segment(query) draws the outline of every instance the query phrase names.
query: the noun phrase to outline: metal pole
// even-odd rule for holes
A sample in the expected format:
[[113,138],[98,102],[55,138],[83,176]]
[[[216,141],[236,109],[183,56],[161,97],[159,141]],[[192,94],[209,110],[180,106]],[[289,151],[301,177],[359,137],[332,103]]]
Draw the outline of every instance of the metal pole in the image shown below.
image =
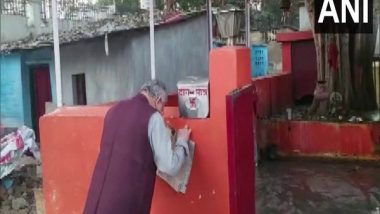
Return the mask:
[[249,5],[250,1],[251,0],[247,0],[245,1],[246,11],[246,44],[249,49],[250,47],[250,3]]
[[156,79],[155,62],[155,48],[154,25],[154,0],[150,0],[150,37],[150,54],[151,72],[151,78],[152,80]]
[[56,88],[57,107],[61,107],[62,105],[62,92],[61,75],[60,56],[59,37],[59,32],[57,14],[57,4],[56,0],[52,0],[52,12],[53,32],[54,52],[55,68]]
[[207,0],[207,4],[208,8],[207,6],[208,17],[209,39],[209,50],[211,50],[213,46],[213,36],[212,19],[212,2],[211,0]]

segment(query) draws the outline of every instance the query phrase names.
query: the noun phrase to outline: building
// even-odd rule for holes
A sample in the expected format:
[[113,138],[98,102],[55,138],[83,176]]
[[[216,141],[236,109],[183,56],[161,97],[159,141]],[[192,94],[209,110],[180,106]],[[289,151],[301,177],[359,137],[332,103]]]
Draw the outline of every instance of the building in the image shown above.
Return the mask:
[[[64,105],[72,105],[99,104],[116,101],[130,96],[137,92],[142,83],[150,78],[149,27],[143,21],[147,21],[146,16],[140,17],[120,17],[107,22],[88,24],[84,29],[60,33],[61,52],[62,93]],[[8,127],[16,127],[24,124],[38,130],[38,118],[45,113],[45,102],[56,102],[55,79],[52,34],[43,34],[30,40],[15,41],[1,44],[0,54],[1,70],[1,117],[2,125]],[[208,72],[208,43],[207,17],[205,12],[197,12],[181,16],[174,21],[169,22],[162,20],[156,24],[155,40],[156,44],[156,76],[167,84],[169,91],[175,91],[177,81],[186,76],[193,75],[207,77]],[[136,23],[144,23],[138,27]]]

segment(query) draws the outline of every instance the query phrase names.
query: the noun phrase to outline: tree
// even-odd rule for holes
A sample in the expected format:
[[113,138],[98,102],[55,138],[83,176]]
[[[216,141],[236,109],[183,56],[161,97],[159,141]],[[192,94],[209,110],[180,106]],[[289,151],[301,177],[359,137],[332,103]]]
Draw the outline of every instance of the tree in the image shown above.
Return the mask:
[[[347,112],[352,110],[363,112],[376,109],[376,103],[374,85],[372,74],[372,62],[374,51],[376,34],[378,25],[376,17],[374,20],[374,34],[326,34],[314,32],[314,0],[305,0],[306,7],[308,12],[313,31],[315,47],[316,47],[318,80],[326,81],[328,93],[338,92],[342,95],[343,101],[343,112]],[[314,101],[309,113],[313,115],[319,112],[325,115],[329,113],[329,108],[325,106],[316,107],[317,100],[314,97]],[[380,10],[379,5],[379,1],[374,0],[374,15],[379,14]]]
[[280,0],[252,0],[253,8],[251,12],[251,27],[261,32],[267,32],[267,31],[281,27],[282,25],[286,25],[297,26],[298,24],[298,0],[291,0],[291,6],[289,12],[289,16],[285,22],[283,20],[284,13],[281,9],[281,4]]
[[186,11],[193,8],[199,8],[204,5],[206,5],[206,1],[204,0],[177,0],[177,2],[179,5],[179,6],[181,9]]

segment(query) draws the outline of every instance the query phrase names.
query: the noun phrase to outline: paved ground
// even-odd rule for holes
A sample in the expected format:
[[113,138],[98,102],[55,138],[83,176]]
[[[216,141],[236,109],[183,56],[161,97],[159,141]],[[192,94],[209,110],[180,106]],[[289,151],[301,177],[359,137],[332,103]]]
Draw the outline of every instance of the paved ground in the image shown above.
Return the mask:
[[[378,213],[375,208],[380,207],[380,164],[376,166],[367,164],[339,163],[328,163],[314,162],[303,160],[295,161],[274,161],[261,163],[257,169],[256,174],[256,206],[257,214],[295,214],[299,213],[306,214],[330,214],[380,214],[380,209]],[[11,176],[15,183],[13,187],[8,191],[2,191],[0,187],[0,213],[15,214],[32,214],[36,212],[36,206],[33,191],[41,186],[41,179],[33,173],[35,166],[28,166],[15,173]],[[19,202],[20,199],[26,200],[22,208]]]
[[368,163],[359,164],[349,163],[320,163],[302,160],[283,161],[264,162],[257,168],[256,175],[256,209],[258,214],[265,214],[278,213],[282,214],[299,213],[311,214],[318,213],[329,214],[327,213],[340,214],[362,214],[360,213],[380,214],[377,210],[380,206],[380,167],[372,165]]

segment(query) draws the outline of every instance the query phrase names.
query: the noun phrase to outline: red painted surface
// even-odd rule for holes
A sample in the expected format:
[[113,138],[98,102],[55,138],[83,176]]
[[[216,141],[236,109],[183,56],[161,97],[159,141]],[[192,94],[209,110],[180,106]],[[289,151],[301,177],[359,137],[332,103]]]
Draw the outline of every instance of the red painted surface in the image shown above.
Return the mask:
[[312,95],[317,81],[317,68],[315,47],[314,42],[313,35],[311,31],[301,31],[299,32],[278,33],[276,36],[277,41],[282,43],[282,69],[284,73],[292,73],[293,77],[293,89],[292,87],[294,99],[299,99],[306,95]]
[[301,41],[292,43],[292,51],[291,60],[292,65],[293,89],[294,98],[299,99],[306,95],[313,95],[317,80],[317,67],[315,46],[313,40],[307,41]]
[[[164,108],[165,119],[175,127],[180,128],[187,124],[192,130],[192,138],[196,144],[196,148],[192,171],[186,194],[175,193],[163,180],[157,179],[153,200],[151,214],[176,214],[213,213],[224,214],[231,213],[230,208],[234,202],[230,197],[230,191],[235,191],[230,188],[229,174],[231,170],[228,166],[229,161],[228,157],[226,95],[235,89],[251,83],[249,64],[249,49],[243,48],[230,48],[213,49],[210,54],[210,118],[204,119],[186,119],[178,118],[178,108],[171,106]],[[104,116],[109,107],[105,106],[89,107],[62,108],[45,116],[40,120],[41,134],[41,146],[43,165],[43,182],[46,213],[52,214],[81,213],[83,208],[90,180],[99,148]],[[240,182],[251,182],[249,177],[238,180],[238,186],[243,186]],[[241,210],[240,206],[249,207],[243,202],[239,202],[237,210]],[[254,167],[245,173],[253,174]],[[243,210],[248,213],[254,213],[254,210]],[[241,133],[245,135],[252,134],[252,130],[248,133]],[[247,161],[254,160],[251,156]]]
[[33,112],[33,125],[35,130],[36,136],[37,141],[39,141],[40,134],[39,131],[38,122],[40,117],[45,114],[45,103],[47,102],[51,102],[51,90],[50,79],[49,68],[47,67],[37,67],[31,71],[32,76],[33,96],[32,94],[33,102],[32,100],[33,106],[32,110]]
[[276,76],[268,76],[260,78],[256,78],[252,80],[253,84],[257,89],[257,130],[256,130],[259,148],[263,148],[269,144],[276,144],[280,152],[287,154],[314,155],[332,155],[356,157],[364,157],[377,155],[376,148],[380,148],[380,123],[357,124],[345,123],[329,123],[306,121],[287,121],[267,120],[266,118],[274,114],[282,112],[288,107],[292,105],[293,97],[298,99],[306,95],[312,95],[317,78],[315,49],[313,41],[313,36],[311,32],[293,32],[291,33],[281,33],[277,35],[277,40],[282,43],[283,74]]
[[84,106],[80,107],[67,107],[56,110],[52,113],[44,116],[40,118],[41,142],[41,147],[43,175],[43,191],[45,203],[45,213],[54,214],[81,213],[83,208],[92,172],[98,152],[103,123],[104,116],[109,108],[108,106],[91,107]]
[[283,113],[288,107],[292,107],[293,105],[292,83],[292,74],[280,74],[278,75],[274,75],[270,80],[271,102],[271,112],[272,114],[276,114]]
[[230,196],[230,214],[251,214],[255,207],[254,175],[254,163],[252,159],[254,150],[254,143],[252,131],[253,127],[252,119],[253,117],[253,111],[252,104],[253,106],[252,85],[241,90],[235,92],[227,96],[227,113],[228,157],[229,174]]
[[168,95],[168,99],[166,105],[167,106],[178,106],[178,97],[177,93],[173,93]]
[[291,73],[292,69],[291,51],[291,43],[289,42],[285,42],[283,43],[282,44],[282,72],[285,73]]
[[264,78],[258,78],[252,79],[252,84],[256,87],[257,101],[257,114],[256,114],[258,118],[263,118],[267,117],[272,114],[271,113],[271,101],[270,82],[270,78],[266,77],[262,77]]
[[306,40],[313,40],[313,35],[311,31],[299,31],[297,32],[290,32],[278,33],[276,36],[276,40],[279,42],[290,42]]
[[276,114],[283,112],[286,108],[291,107],[293,103],[292,92],[292,79],[291,74],[280,73],[282,74],[270,75],[262,77],[252,79],[252,84],[255,86],[257,94],[257,114],[258,118],[265,118],[270,116]]
[[375,156],[375,146],[380,143],[379,133],[380,129],[380,123],[355,124],[347,123],[333,123],[323,122],[301,121],[286,121],[264,120],[259,120],[259,142],[261,148],[269,144],[276,144],[281,152],[285,154],[316,155],[334,155],[343,156],[362,157]]

